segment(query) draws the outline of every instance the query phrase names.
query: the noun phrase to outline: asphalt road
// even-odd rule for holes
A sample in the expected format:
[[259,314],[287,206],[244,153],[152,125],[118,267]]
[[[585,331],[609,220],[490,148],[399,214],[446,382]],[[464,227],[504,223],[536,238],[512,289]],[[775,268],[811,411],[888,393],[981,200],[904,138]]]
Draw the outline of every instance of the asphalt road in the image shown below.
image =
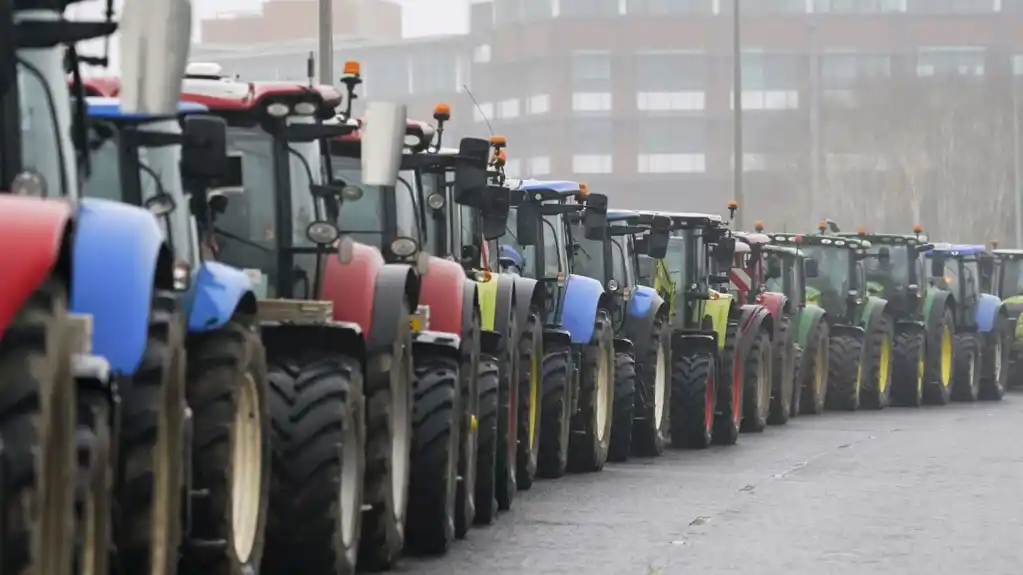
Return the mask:
[[1016,394],[999,403],[955,404],[945,407],[804,416],[759,435],[743,434],[738,446],[701,451],[669,451],[664,457],[607,466],[602,473],[542,482],[517,498],[514,508],[493,526],[474,530],[443,559],[405,561],[398,572],[422,575],[707,575],[726,574],[763,575],[908,575],[1023,574],[1023,395]]

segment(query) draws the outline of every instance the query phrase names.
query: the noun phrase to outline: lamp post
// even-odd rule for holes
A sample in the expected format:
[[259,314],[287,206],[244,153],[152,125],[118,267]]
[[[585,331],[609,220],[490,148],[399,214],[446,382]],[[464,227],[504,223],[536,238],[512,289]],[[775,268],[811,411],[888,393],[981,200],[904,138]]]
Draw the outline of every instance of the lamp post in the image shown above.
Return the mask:
[[743,186],[744,164],[743,160],[742,87],[741,43],[740,0],[733,0],[733,112],[734,116],[733,123],[734,130],[733,145],[733,198],[740,206],[735,221],[736,229],[744,229],[743,220],[745,209],[743,202]]
[[319,58],[319,80],[320,84],[333,85],[333,63],[332,0],[319,0],[319,36],[318,40]]

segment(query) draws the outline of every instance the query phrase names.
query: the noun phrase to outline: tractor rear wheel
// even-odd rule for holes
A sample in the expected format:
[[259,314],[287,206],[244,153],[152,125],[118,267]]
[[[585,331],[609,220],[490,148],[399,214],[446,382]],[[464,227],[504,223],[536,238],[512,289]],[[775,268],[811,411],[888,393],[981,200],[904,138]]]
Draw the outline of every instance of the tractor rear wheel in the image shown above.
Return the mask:
[[802,359],[801,384],[797,393],[801,394],[797,402],[800,408],[799,413],[819,415],[824,411],[829,388],[830,366],[832,361],[830,343],[830,326],[821,318],[811,329],[807,337],[807,346],[803,352]]
[[794,341],[795,331],[791,327],[792,318],[784,314],[777,318],[779,325],[777,331],[777,338],[774,342],[773,348],[771,399],[768,423],[772,425],[783,425],[788,422],[792,409],[793,389],[795,385],[795,345]]
[[922,404],[924,392],[926,354],[925,349],[925,336],[924,332],[917,330],[899,332],[896,336],[893,348],[893,370],[891,394],[891,405],[902,407],[918,407]]
[[622,462],[627,461],[632,448],[633,440],[634,419],[636,404],[636,365],[634,355],[630,352],[620,352],[615,354],[614,388],[614,397],[613,418],[608,460],[614,462]]
[[804,362],[804,350],[797,343],[793,347],[793,364],[792,379],[794,383],[792,391],[792,401],[790,405],[789,419],[799,416],[800,411],[800,405],[801,393],[799,385],[802,380],[802,373]]
[[744,390],[743,385],[743,371],[747,358],[742,355],[738,322],[729,321],[725,336],[725,344],[721,359],[721,375],[713,427],[713,442],[720,445],[735,445],[739,437],[743,411]]
[[510,317],[509,325],[502,343],[500,363],[497,432],[498,444],[496,466],[496,496],[499,510],[510,510],[518,491],[517,478],[517,468],[519,404],[519,372],[518,341],[520,337],[514,313]]
[[71,369],[72,344],[67,322],[66,291],[55,282],[47,282],[31,296],[6,329],[0,344],[0,434],[3,440],[4,476],[2,480],[4,511],[3,539],[0,543],[0,570],[5,573],[71,573],[74,544],[72,525],[74,513],[76,388]]
[[981,379],[981,356],[980,335],[973,333],[962,333],[955,336],[956,360],[951,393],[951,400],[959,402],[973,402],[977,400],[979,395]]
[[111,555],[110,537],[112,524],[113,455],[110,394],[105,382],[83,381],[78,381],[78,410],[76,440],[79,466],[75,483],[76,531],[76,572],[85,575],[105,575],[110,571],[109,562]]
[[860,395],[861,406],[868,409],[883,409],[889,405],[892,381],[893,369],[894,326],[890,316],[883,314],[876,325],[867,338],[866,360],[863,383]]
[[410,489],[407,522],[406,550],[416,555],[439,555],[446,552],[455,538],[454,524],[459,448],[460,422],[458,416],[461,398],[459,393],[460,365],[456,358],[418,350],[414,355],[415,367],[415,397]]
[[990,401],[1000,401],[1005,395],[1008,376],[1008,367],[1011,356],[1011,343],[1013,339],[1013,334],[1007,318],[999,314],[991,331],[983,335],[983,348],[981,352],[982,364],[982,371],[979,395],[979,399]]
[[478,309],[474,309],[469,329],[462,341],[462,354],[460,391],[461,395],[460,432],[459,478],[457,486],[458,494],[456,502],[455,531],[457,539],[464,538],[475,521],[476,503],[475,499],[479,440],[480,393],[479,378],[481,359],[481,323]]
[[545,388],[543,364],[545,360],[543,344],[543,334],[539,313],[536,309],[531,308],[529,317],[518,344],[518,420],[517,431],[516,480],[517,488],[522,491],[530,489],[537,474],[541,440],[541,411]]
[[502,442],[498,431],[500,374],[497,360],[489,356],[481,356],[478,380],[480,400],[478,427],[478,439],[475,490],[475,510],[474,525],[490,525],[496,520],[498,512],[497,485],[507,478],[498,473],[497,462],[498,454],[506,449],[506,443]]
[[542,405],[537,476],[550,479],[559,478],[565,474],[567,466],[569,438],[571,431],[571,413],[573,368],[572,352],[567,349],[550,352],[545,355],[542,362]]
[[715,357],[711,353],[703,352],[685,355],[678,350],[673,350],[673,361],[670,422],[672,448],[684,448],[705,449],[711,445],[715,408],[718,395],[717,390],[717,370]]
[[347,575],[355,572],[359,551],[363,498],[363,476],[366,466],[363,378],[361,362],[338,351],[306,351],[283,355],[271,345],[269,358],[270,412],[273,421],[272,454],[273,471],[270,491],[269,516],[262,572],[271,575],[293,573],[297,564],[306,572]]
[[930,326],[927,332],[924,392],[924,403],[931,405],[946,405],[950,400],[953,376],[956,363],[955,326],[951,310],[946,307],[940,314],[940,320]]
[[864,372],[864,343],[862,339],[853,335],[833,334],[829,341],[830,353],[827,401],[827,408],[833,410],[854,411],[858,409],[860,404],[860,393]]
[[646,354],[637,358],[637,388],[636,403],[638,415],[635,419],[632,440],[632,454],[643,457],[658,456],[662,454],[670,433],[671,369],[671,344],[669,327],[662,315],[655,320]]
[[742,431],[759,433],[764,431],[767,425],[770,408],[771,393],[773,380],[772,373],[773,362],[772,353],[772,344],[770,334],[766,329],[761,328],[754,338],[746,355],[743,368],[744,415],[741,424]]
[[607,460],[611,437],[615,384],[615,358],[612,321],[606,311],[599,310],[595,321],[594,340],[585,348],[583,364],[580,369],[579,382],[580,396],[576,413],[572,419],[572,433],[569,443],[569,469],[574,472],[597,472],[602,470]]

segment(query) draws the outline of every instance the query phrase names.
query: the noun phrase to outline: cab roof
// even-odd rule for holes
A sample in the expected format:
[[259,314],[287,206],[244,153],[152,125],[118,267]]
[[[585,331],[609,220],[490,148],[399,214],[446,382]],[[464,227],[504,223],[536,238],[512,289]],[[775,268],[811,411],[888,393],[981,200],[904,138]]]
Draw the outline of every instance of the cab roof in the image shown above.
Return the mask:
[[860,234],[853,232],[842,232],[834,235],[849,238],[862,238],[874,244],[895,245],[924,245],[929,243],[927,236],[923,235],[917,236],[913,234],[873,233]]
[[641,215],[668,217],[671,223],[670,227],[674,229],[679,229],[709,227],[722,227],[726,224],[724,220],[721,216],[714,214],[710,214],[679,212],[671,212],[646,210],[636,212]]
[[771,243],[771,239],[767,234],[752,232],[736,232],[735,236],[743,242],[750,245],[754,244],[759,245]]
[[929,254],[938,253],[954,257],[959,256],[969,256],[983,254],[987,253],[987,249],[985,245],[962,244],[940,243],[942,244],[935,244],[934,248],[925,253]]
[[997,249],[992,252],[996,256],[1008,259],[1023,259],[1023,249]]
[[857,249],[868,249],[872,246],[870,242],[858,237],[849,237],[834,235],[810,234],[771,233],[767,235],[771,238],[772,242],[776,242],[782,245],[801,246],[808,245],[843,248],[856,250]]
[[[87,111],[89,117],[114,120],[119,119],[136,120],[157,119],[154,115],[143,113],[124,113],[121,108],[121,101],[117,98],[95,97],[86,97]],[[182,101],[178,107],[178,114],[202,113],[208,112],[208,108],[200,104]]]

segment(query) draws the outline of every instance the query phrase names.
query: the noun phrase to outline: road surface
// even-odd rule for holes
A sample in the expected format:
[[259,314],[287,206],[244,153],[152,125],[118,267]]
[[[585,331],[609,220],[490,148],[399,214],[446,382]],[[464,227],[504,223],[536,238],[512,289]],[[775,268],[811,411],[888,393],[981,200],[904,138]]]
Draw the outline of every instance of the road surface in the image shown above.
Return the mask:
[[738,445],[701,451],[669,451],[665,457],[610,465],[600,474],[568,476],[560,480],[541,482],[517,498],[513,512],[502,515],[494,526],[474,530],[444,558],[405,561],[398,572],[422,575],[775,575],[904,575],[1023,574],[1023,395],[1010,395],[1002,403],[954,404],[943,408],[905,409],[799,417],[782,428],[771,427],[761,435],[743,434]]

